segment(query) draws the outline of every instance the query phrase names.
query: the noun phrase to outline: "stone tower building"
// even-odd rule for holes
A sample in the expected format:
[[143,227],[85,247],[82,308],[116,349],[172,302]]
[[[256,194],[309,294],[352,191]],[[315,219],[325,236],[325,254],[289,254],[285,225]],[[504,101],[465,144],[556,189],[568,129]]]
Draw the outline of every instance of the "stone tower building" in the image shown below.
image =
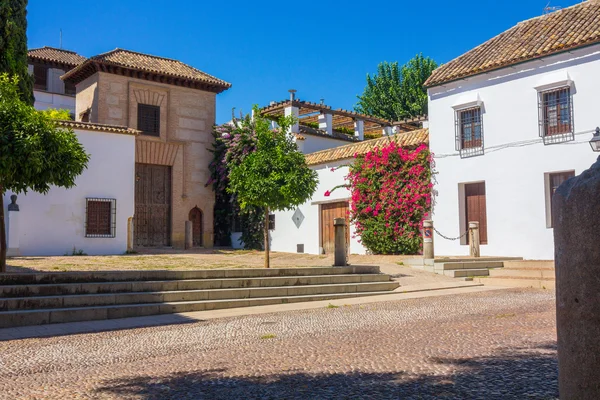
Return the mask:
[[208,167],[213,155],[208,151],[212,142],[211,130],[215,122],[216,95],[229,88],[230,84],[198,70],[179,61],[120,49],[116,49],[90,58],[65,74],[61,79],[76,86],[76,102],[75,119],[79,121],[124,126],[137,129],[143,132],[136,139],[134,240],[135,246],[184,247],[185,221],[193,221],[194,246],[213,247],[213,218],[214,194],[211,187],[205,187],[209,177]]

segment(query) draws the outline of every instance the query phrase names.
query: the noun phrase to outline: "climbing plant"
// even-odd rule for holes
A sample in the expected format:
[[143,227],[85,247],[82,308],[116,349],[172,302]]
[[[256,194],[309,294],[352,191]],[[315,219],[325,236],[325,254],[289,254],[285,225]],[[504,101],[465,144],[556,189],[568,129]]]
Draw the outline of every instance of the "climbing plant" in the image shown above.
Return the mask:
[[207,185],[212,185],[215,193],[214,226],[215,245],[230,246],[233,221],[236,220],[241,229],[241,235],[240,242],[248,249],[262,249],[263,243],[264,209],[257,207],[248,207],[242,210],[239,206],[235,196],[227,191],[229,184],[229,174],[232,166],[240,163],[247,155],[255,150],[257,139],[250,116],[240,116],[240,118],[233,117],[232,122],[218,126],[213,129],[213,159],[209,165],[211,176]]
[[[433,160],[427,145],[421,145],[414,149],[403,148],[393,141],[386,145],[375,149],[362,156],[357,156],[349,168],[347,183],[333,188],[335,190],[344,187],[351,191],[350,216],[360,242],[374,254],[418,254],[422,248],[422,238],[420,234],[424,217],[431,207],[433,186],[432,182]],[[328,196],[332,192],[328,191],[324,194]]]

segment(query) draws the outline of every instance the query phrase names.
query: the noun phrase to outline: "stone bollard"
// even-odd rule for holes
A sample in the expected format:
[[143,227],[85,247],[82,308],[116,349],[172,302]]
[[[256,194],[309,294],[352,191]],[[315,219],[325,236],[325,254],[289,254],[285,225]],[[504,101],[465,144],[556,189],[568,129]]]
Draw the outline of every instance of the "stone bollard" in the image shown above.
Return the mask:
[[469,241],[470,257],[480,257],[480,243],[479,226],[479,222],[474,221],[469,223]]
[[346,222],[344,218],[335,218],[334,221],[335,237],[334,246],[334,266],[347,266],[347,254],[346,231]]
[[579,176],[566,180],[555,192],[552,211],[554,231],[555,251],[556,301],[558,348],[559,386],[560,400],[583,400],[600,399],[600,230],[598,226],[600,219],[600,157],[597,162]]
[[434,250],[433,233],[434,235],[433,226],[433,220],[425,220],[423,223],[423,259],[434,259]]
[[127,252],[133,252],[134,246],[134,217],[129,217],[127,221]]
[[191,249],[193,246],[193,228],[192,221],[187,220],[189,221],[185,221],[185,249]]
[[8,225],[7,252],[7,256],[20,256],[19,231],[19,214],[20,209],[17,203],[16,204],[17,196],[14,194],[10,196],[11,202],[8,206]]

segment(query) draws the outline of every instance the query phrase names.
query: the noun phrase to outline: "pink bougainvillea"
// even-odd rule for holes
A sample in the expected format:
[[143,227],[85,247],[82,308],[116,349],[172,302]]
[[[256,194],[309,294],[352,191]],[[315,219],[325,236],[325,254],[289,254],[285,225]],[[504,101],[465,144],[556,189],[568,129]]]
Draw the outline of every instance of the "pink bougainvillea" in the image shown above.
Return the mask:
[[433,160],[427,145],[421,145],[415,149],[405,149],[393,142],[381,148],[376,148],[363,156],[358,156],[350,167],[347,186],[351,192],[350,217],[355,226],[356,232],[365,246],[375,254],[418,254],[422,247],[422,239],[420,233],[424,216],[431,208],[433,186],[432,181]]

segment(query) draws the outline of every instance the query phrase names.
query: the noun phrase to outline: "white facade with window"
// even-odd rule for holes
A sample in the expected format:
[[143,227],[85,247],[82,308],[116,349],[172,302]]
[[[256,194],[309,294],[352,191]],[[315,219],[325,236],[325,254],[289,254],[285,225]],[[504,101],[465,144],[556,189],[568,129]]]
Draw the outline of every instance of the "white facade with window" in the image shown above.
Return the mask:
[[[99,124],[79,124],[75,131],[78,139],[90,156],[88,167],[76,180],[76,186],[70,189],[66,189],[53,187],[46,195],[30,192],[26,194],[18,194],[17,201],[19,208],[17,219],[13,217],[15,212],[8,213],[8,206],[11,202],[10,197],[13,193],[7,192],[4,198],[5,213],[7,217],[9,250],[15,255],[31,256],[52,255],[71,255],[74,249],[90,255],[113,254],[123,254],[127,248],[127,220],[134,215],[135,149],[135,135],[125,131],[118,133],[103,130]],[[11,248],[11,243],[19,243],[17,248]],[[17,221],[18,227],[9,227]],[[19,238],[11,237],[11,233],[17,234]]]
[[[598,99],[600,92],[600,44],[560,53],[434,86],[428,89],[429,107],[430,147],[434,154],[438,173],[435,187],[438,193],[433,215],[434,227],[446,236],[456,237],[465,232],[470,213],[484,214],[487,227],[487,243],[481,246],[483,256],[520,256],[530,259],[553,259],[554,253],[551,208],[551,196],[557,185],[573,174],[580,174],[598,158],[588,144],[594,129],[600,125],[600,111]],[[435,255],[468,255],[469,249],[465,239],[450,241],[436,235],[435,240]],[[480,184],[475,194],[469,193],[475,183]]]

